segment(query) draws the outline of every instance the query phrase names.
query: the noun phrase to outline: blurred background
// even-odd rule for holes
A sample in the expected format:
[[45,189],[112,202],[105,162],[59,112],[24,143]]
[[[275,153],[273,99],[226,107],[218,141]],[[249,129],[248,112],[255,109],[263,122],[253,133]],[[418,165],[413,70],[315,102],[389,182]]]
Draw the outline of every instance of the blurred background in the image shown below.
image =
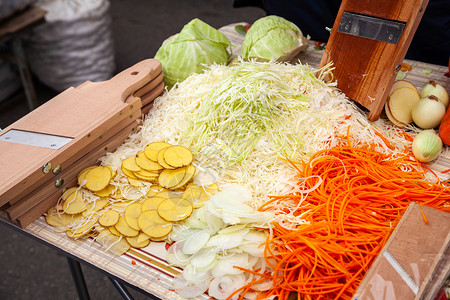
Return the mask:
[[[267,14],[261,8],[253,7],[233,8],[233,0],[177,0],[153,1],[131,0],[73,0],[69,1],[39,1],[52,12],[47,14],[47,21],[38,25],[32,24],[20,33],[22,50],[31,73],[28,81],[35,87],[36,107],[49,100],[77,80],[83,82],[88,79],[94,81],[111,76],[146,58],[152,58],[164,40],[170,36],[179,32],[183,26],[194,18],[198,18],[217,29],[230,23],[243,22],[251,23]],[[0,224],[0,300],[16,299],[78,299],[77,294],[65,256],[20,233],[4,224]],[[18,29],[10,21],[16,16],[22,13],[30,1],[18,0],[14,1],[0,0],[0,128],[4,128],[29,112],[26,95],[16,65],[12,63],[17,45],[12,42],[16,36],[13,31]],[[123,299],[105,274],[82,263],[82,267],[91,299]],[[20,25],[24,25],[33,18],[40,19],[36,12],[18,21]],[[135,299],[151,299],[148,295],[144,295],[130,288],[130,292]],[[12,10],[14,6],[18,7],[16,11]]]

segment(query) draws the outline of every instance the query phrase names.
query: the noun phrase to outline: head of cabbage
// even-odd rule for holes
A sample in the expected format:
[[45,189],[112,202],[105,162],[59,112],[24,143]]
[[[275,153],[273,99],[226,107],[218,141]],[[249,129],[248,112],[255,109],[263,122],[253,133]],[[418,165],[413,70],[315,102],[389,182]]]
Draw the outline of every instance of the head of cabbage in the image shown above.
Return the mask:
[[280,61],[287,61],[291,59],[295,56],[302,50],[308,47],[308,41],[303,35],[300,29],[293,23],[281,17],[272,15],[257,19],[246,33],[242,46],[241,55],[244,60],[255,59],[262,61],[269,61],[273,60]]
[[175,83],[184,81],[187,77],[193,73],[200,73],[208,66],[214,64],[227,64],[232,55],[231,50],[231,44],[226,36],[211,26],[196,18],[185,25],[179,33],[165,40],[157,52],[155,56],[162,64],[165,85],[170,89]]

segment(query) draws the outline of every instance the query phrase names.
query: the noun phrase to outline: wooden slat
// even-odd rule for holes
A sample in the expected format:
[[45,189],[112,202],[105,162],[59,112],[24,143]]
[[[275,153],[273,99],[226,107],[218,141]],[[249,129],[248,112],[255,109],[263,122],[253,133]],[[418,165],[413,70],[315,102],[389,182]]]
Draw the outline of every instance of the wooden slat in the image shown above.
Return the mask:
[[[95,83],[87,82],[76,88],[70,88],[60,94],[3,130],[0,135],[5,133],[12,129],[16,129],[75,138],[59,150],[50,149],[4,142],[0,142],[0,206],[11,201],[25,189],[49,177],[41,172],[41,168],[45,163],[50,162],[54,165],[60,164],[85,147],[116,124],[120,122],[142,106],[140,98],[129,96],[146,84],[159,74],[160,62],[154,59],[142,61],[117,75],[109,81]],[[82,155],[87,153],[78,153]]]
[[[100,145],[78,160],[61,175],[64,179],[64,183],[63,188],[76,186],[78,173],[83,169],[96,163],[100,157],[114,150],[124,142],[133,131],[135,131],[138,125],[135,121],[123,129],[118,133]],[[41,201],[31,208],[24,212],[19,216],[13,219],[17,224],[23,228],[27,226],[43,214],[54,205],[55,205],[62,194],[62,189],[55,190],[52,186],[47,186],[36,192],[36,196],[41,198]]]

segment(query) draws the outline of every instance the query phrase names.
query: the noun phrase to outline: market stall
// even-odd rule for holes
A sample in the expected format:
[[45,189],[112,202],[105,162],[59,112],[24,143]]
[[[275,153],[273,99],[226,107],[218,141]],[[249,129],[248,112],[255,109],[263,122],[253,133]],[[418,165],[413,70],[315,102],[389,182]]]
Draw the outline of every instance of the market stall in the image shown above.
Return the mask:
[[[11,209],[8,206],[3,217],[3,221],[7,222],[16,221],[18,220],[24,222],[20,225],[25,225],[21,230],[18,226],[17,229],[42,241],[52,247],[55,247],[80,261],[86,262],[95,267],[106,272],[112,276],[130,284],[148,293],[163,299],[183,299],[187,297],[191,291],[188,286],[184,286],[185,283],[179,281],[183,269],[187,270],[188,268],[183,268],[179,266],[182,265],[173,262],[181,258],[172,259],[171,263],[169,263],[170,257],[168,257],[168,253],[174,255],[181,255],[178,252],[174,253],[170,251],[175,251],[173,245],[177,243],[176,237],[172,236],[172,242],[176,242],[170,247],[166,239],[158,242],[156,238],[149,242],[147,246],[141,248],[135,247],[127,248],[125,252],[118,255],[112,252],[115,251],[105,251],[107,250],[111,250],[111,244],[105,248],[104,243],[99,243],[98,235],[85,238],[76,238],[77,231],[72,231],[72,239],[70,234],[56,231],[54,226],[50,226],[47,223],[45,218],[50,214],[50,210],[45,216],[42,216],[28,224],[29,217],[20,219],[23,214],[21,209]],[[192,77],[184,83],[170,91],[172,94],[165,92],[161,95],[162,90],[157,89],[160,85],[162,78],[157,79],[159,74],[158,67],[154,66],[149,67],[154,72],[149,72],[150,76],[146,76],[139,79],[140,84],[139,88],[131,89],[131,90],[126,87],[116,86],[118,88],[122,88],[128,92],[129,94],[134,92],[135,98],[131,97],[130,101],[134,99],[137,106],[133,106],[135,110],[140,109],[137,98],[147,99],[145,105],[146,109],[142,111],[145,115],[139,123],[133,123],[133,122],[141,111],[132,111],[130,115],[136,117],[127,123],[125,120],[120,119],[120,112],[123,111],[123,107],[118,106],[114,112],[112,108],[110,112],[112,116],[116,116],[116,119],[125,124],[131,126],[128,131],[122,132],[118,130],[123,141],[127,140],[122,146],[119,144],[114,147],[120,146],[116,156],[109,154],[106,148],[103,154],[102,152],[96,152],[97,157],[91,157],[91,160],[95,160],[90,164],[93,164],[99,158],[103,157],[101,164],[105,166],[109,165],[114,166],[114,170],[110,173],[110,169],[104,168],[98,171],[109,173],[108,182],[112,179],[114,172],[121,172],[132,171],[135,166],[130,163],[125,165],[121,162],[126,157],[132,157],[136,154],[135,148],[143,149],[152,143],[162,142],[163,141],[175,145],[182,139],[177,128],[184,128],[185,124],[181,123],[184,121],[188,121],[192,119],[193,115],[184,115],[183,113],[187,111],[192,111],[190,104],[186,99],[194,99],[198,94],[196,93],[202,93],[202,88],[204,88],[208,80],[214,81],[215,73],[205,73],[212,77],[200,77],[196,78]],[[285,224],[287,228],[295,228],[295,227],[307,223],[303,223],[302,219],[295,215],[296,210],[288,206],[283,207],[283,206],[278,207],[274,206],[268,210],[262,209],[267,207],[268,203],[275,203],[283,197],[290,197],[289,199],[297,201],[302,194],[302,188],[303,192],[308,191],[309,194],[320,185],[320,181],[314,181],[315,178],[319,178],[313,173],[309,174],[296,174],[296,168],[292,168],[292,164],[298,163],[300,166],[302,162],[292,162],[285,158],[281,159],[285,165],[289,165],[288,169],[280,168],[277,169],[272,166],[268,167],[268,165],[256,156],[250,156],[253,161],[253,165],[251,168],[247,165],[240,169],[239,167],[235,168],[234,165],[228,169],[217,169],[211,168],[211,164],[217,166],[223,162],[216,156],[216,152],[212,152],[208,153],[202,157],[199,153],[201,151],[193,151],[194,155],[198,155],[195,167],[199,170],[203,165],[205,171],[202,178],[206,183],[203,185],[209,187],[215,192],[210,192],[210,194],[214,194],[216,192],[215,188],[210,187],[210,185],[215,183],[215,181],[210,179],[217,176],[222,171],[226,172],[231,171],[233,174],[227,176],[227,181],[219,181],[226,186],[231,184],[234,182],[241,183],[247,180],[253,182],[247,186],[250,186],[251,194],[256,199],[252,204],[253,208],[261,207],[260,211],[252,210],[250,218],[250,211],[247,211],[247,206],[244,207],[239,201],[235,202],[229,202],[236,204],[236,207],[240,207],[241,209],[246,211],[246,217],[252,220],[242,224],[236,221],[230,221],[230,224],[239,224],[232,228],[234,229],[227,229],[227,233],[231,235],[233,232],[237,232],[241,235],[248,235],[251,242],[253,238],[255,242],[259,241],[261,245],[269,235],[268,232],[269,232],[268,228],[263,220],[264,210],[269,214],[275,212],[279,212],[275,210],[277,209],[280,211],[292,210],[292,215],[282,217],[275,219],[277,224]],[[386,116],[382,115],[379,123],[375,126],[376,130],[372,128],[372,124],[367,121],[361,121],[366,116],[363,111],[349,103],[351,103],[341,95],[334,90],[332,86],[320,85],[324,89],[328,89],[329,93],[337,97],[342,106],[348,105],[353,110],[346,109],[337,113],[340,115],[336,118],[340,121],[332,124],[331,127],[335,126],[336,132],[335,139],[327,139],[321,142],[322,145],[326,144],[337,148],[347,146],[346,149],[354,143],[355,148],[350,151],[356,153],[358,151],[357,145],[363,138],[361,135],[368,134],[374,134],[369,136],[372,142],[373,149],[363,151],[373,151],[371,152],[362,152],[358,154],[360,159],[361,157],[373,155],[373,160],[378,159],[383,160],[383,157],[378,157],[376,151],[380,146],[382,144],[391,150],[402,147],[389,144],[395,142],[399,145],[410,147],[411,141],[408,136],[408,132],[399,129],[391,125],[387,125],[390,121]],[[448,216],[448,203],[445,197],[448,197],[448,183],[445,187],[445,183],[430,189],[418,190],[416,191],[411,189],[411,186],[407,185],[403,189],[403,193],[407,194],[409,198],[408,190],[410,189],[412,194],[416,193],[418,198],[414,199],[419,203],[424,203],[425,206],[430,205],[437,207],[444,207],[443,211],[447,211],[447,215],[440,216],[442,212],[436,213],[435,210],[427,207],[423,210],[417,210],[422,212],[423,217],[419,218],[420,222],[429,223],[434,225],[434,221],[438,219],[441,220],[438,227],[443,228],[447,228],[450,222]],[[410,82],[417,87],[423,87],[428,82],[432,80],[437,82],[447,90],[450,90],[450,79],[443,74],[449,71],[445,67],[418,62],[405,60],[397,77]],[[301,63],[296,72],[289,73],[291,70],[284,65],[269,66],[275,69],[269,69],[268,65],[256,63],[255,65],[249,64],[248,65],[242,64],[243,68],[248,67],[252,72],[256,69],[250,69],[253,68],[268,68],[263,70],[272,72],[277,76],[282,76],[279,74],[290,74],[292,81],[296,80],[297,73],[301,73],[305,70],[310,71],[312,75],[319,65],[324,51],[323,49],[323,45],[318,44],[316,45],[313,41],[309,41],[310,44],[308,48],[303,48],[301,52],[294,57],[292,61],[300,60]],[[446,262],[445,258],[441,258],[448,252],[449,239],[448,241],[448,233],[439,233],[441,238],[434,240],[429,240],[425,242],[423,239],[431,236],[425,232],[431,228],[431,224],[430,226],[423,226],[426,230],[421,236],[421,241],[424,245],[428,242],[436,243],[439,247],[439,251],[436,253],[427,253],[429,260],[427,266],[433,265],[433,267],[424,271],[427,274],[432,274],[429,276],[438,276],[432,278],[439,278],[443,286],[445,279],[442,274],[448,274],[448,268],[446,268]],[[430,183],[436,181],[437,177],[443,182],[448,181],[448,173],[445,172],[450,168],[450,153],[448,147],[443,147],[439,157],[430,164],[426,165],[432,170],[433,175],[431,175]],[[260,267],[253,270],[255,276],[261,276],[263,280],[258,281],[256,278],[254,282],[250,281],[242,281],[241,286],[231,287],[239,291],[243,286],[245,291],[247,284],[250,289],[249,283],[256,284],[261,284],[256,291],[265,291],[271,288],[267,288],[267,283],[269,283],[271,287],[274,284],[269,280],[272,278],[264,278],[264,272],[262,272],[264,261],[264,255],[261,256],[261,252],[257,249],[250,249],[246,252],[245,247],[240,247],[241,253],[256,253]],[[253,147],[257,144],[250,139],[250,135],[243,138],[237,135],[237,131],[230,130],[226,132],[222,132],[221,138],[231,143],[235,143],[237,145],[243,145],[242,151],[237,151],[232,153],[233,159],[238,161],[243,157],[241,156],[247,157],[246,147],[250,146]],[[244,36],[240,31],[248,24],[231,24],[231,25],[224,27],[219,30],[221,32],[230,40],[233,50],[232,52],[235,57],[241,52],[241,46]],[[161,166],[165,162],[169,164],[164,168],[170,170],[171,165],[177,165],[179,167],[185,167],[184,174],[176,184],[167,184],[169,189],[178,186],[182,187],[187,181],[183,183],[183,177],[189,172],[188,166],[190,166],[192,160],[184,161],[186,154],[178,156],[179,152],[175,152],[176,159],[170,158],[172,159],[167,158],[160,161]],[[312,154],[324,150],[319,148],[315,149],[311,144],[311,148],[305,147],[302,151],[309,154],[303,157],[305,166],[307,161],[312,166],[316,163],[322,162],[321,161],[320,157],[314,157]],[[287,186],[292,186],[292,182],[301,182],[301,178],[309,178],[314,180],[308,183],[307,181],[303,182],[303,186],[297,187],[296,193],[292,193],[292,190],[286,189],[286,185],[281,185],[281,187],[272,187],[276,185],[271,186],[267,186],[272,183],[285,180],[288,182]],[[328,113],[322,113],[323,107],[316,110],[317,115],[314,116],[316,122],[321,119],[325,124],[327,120],[334,120],[335,116],[332,114],[336,113],[330,109],[332,108],[330,105]],[[385,231],[386,235],[384,239],[377,241],[381,243],[373,248],[376,254],[381,253],[382,247],[387,241],[387,239],[392,232],[392,228]],[[184,96],[185,98],[179,93],[177,95],[177,89],[184,84],[188,87],[191,94]],[[411,258],[412,257],[400,257],[396,256],[396,261],[402,259],[406,260],[401,262],[402,267],[401,270],[411,262],[407,260]],[[211,258],[206,254],[201,257],[202,261],[196,263],[200,266],[207,267],[208,263],[204,262]],[[179,103],[173,99],[184,99],[185,103],[181,100],[180,104],[185,105],[184,107],[168,106],[168,103]],[[219,114],[226,114],[227,110],[226,109],[222,111],[212,110],[205,110],[209,113],[206,115],[212,116],[216,111]],[[391,248],[385,248],[394,254],[395,242],[396,241],[390,240],[388,244]],[[285,118],[290,118],[294,119],[298,115],[289,115],[289,109],[293,108],[288,107],[287,111],[282,111],[287,115],[281,115]],[[207,299],[211,297],[217,298],[217,297],[203,293],[201,295],[195,296],[199,299]],[[232,78],[236,74],[227,74],[225,69],[222,69],[218,66],[216,66],[218,72],[222,72],[222,75],[226,74]],[[269,189],[271,196],[280,196],[271,198],[273,201],[266,202],[268,196],[263,193]],[[419,279],[422,281],[425,275],[419,272],[414,274],[415,280]],[[238,190],[238,197],[245,198],[246,196],[246,190]],[[345,275],[347,279],[352,278],[356,278],[359,272],[357,270],[356,273],[347,274]],[[89,166],[85,165],[80,167],[75,171],[73,171],[77,180],[77,173]],[[419,180],[414,177],[412,185],[420,185],[426,186],[426,184],[422,182],[418,184]],[[402,203],[400,206],[394,209],[405,211],[408,205]],[[219,292],[224,289],[223,287],[226,286],[228,282],[222,282],[217,284],[222,286],[222,288],[215,287]],[[311,81],[311,85],[320,84],[316,82],[317,78],[308,75]],[[384,133],[388,131],[391,135],[388,137],[382,137],[377,130]],[[17,214],[17,219],[11,220],[11,211],[15,212],[19,211]],[[195,145],[195,143],[200,143],[201,141],[195,139],[196,135],[191,135],[195,138],[192,138],[191,145]],[[137,185],[141,184],[129,179],[138,179],[141,177],[133,178],[129,174],[128,179],[129,183],[133,182]],[[133,198],[132,193],[125,195],[124,189],[122,190],[122,196],[126,198]],[[136,76],[141,76],[140,71],[135,73],[134,68],[131,73],[131,77]],[[363,269],[358,263],[354,268],[367,270],[369,266],[365,265]],[[200,275],[199,280],[209,283],[210,277],[202,278]],[[153,175],[145,174],[147,175],[139,174],[150,181]],[[359,253],[355,254],[355,257],[362,260],[362,249]],[[282,227],[278,228],[276,226],[270,229],[281,232],[283,231]],[[431,200],[423,200],[431,195],[438,195]],[[419,291],[409,291],[408,287],[405,289],[401,288],[401,290],[406,290],[415,294],[419,293]],[[345,290],[347,283],[340,283],[343,285],[338,288]],[[233,79],[228,82],[232,87],[237,89],[239,88],[233,85]],[[257,123],[253,129],[258,130],[262,125]],[[318,211],[320,207],[324,205],[319,203],[317,207],[311,208]],[[199,106],[195,113],[201,113],[203,108]],[[344,153],[340,153],[342,164],[344,164]],[[178,204],[170,209],[178,209],[183,206]],[[356,284],[352,280],[348,280],[348,286]],[[285,87],[286,96],[290,92],[289,87]],[[405,163],[407,160],[400,155],[397,159],[401,161],[403,158]],[[363,246],[365,251],[369,253],[369,246]],[[285,134],[288,129],[294,130],[294,127],[285,127]],[[236,216],[234,215],[229,215],[228,218],[235,220]],[[198,234],[196,241],[201,240],[203,236]],[[295,104],[301,106],[303,100],[299,97],[299,103]],[[350,136],[351,130],[354,130],[355,138]],[[234,243],[237,239],[226,240],[229,243]],[[319,98],[324,96],[318,93],[313,96]],[[189,129],[193,132],[200,129],[194,127]],[[275,155],[275,161],[278,161],[281,155]],[[91,187],[90,190],[97,191],[101,191],[95,187]],[[273,127],[280,129],[287,124],[280,124],[279,127]],[[99,142],[95,147],[100,149],[102,144]],[[303,135],[308,137],[308,134],[302,128]],[[203,160],[201,165],[199,158],[206,158],[209,160]],[[147,186],[146,195],[150,194],[150,189]],[[215,204],[220,205],[218,198],[217,196]],[[332,290],[337,286],[331,286],[326,287]],[[257,224],[255,226],[250,229],[249,230],[250,224]],[[222,271],[227,268],[224,265],[223,269],[217,270],[216,272]],[[153,108],[151,108],[150,102],[154,100]],[[251,172],[255,172],[259,168],[260,173],[256,174]],[[193,90],[194,86],[199,86],[198,90]],[[131,134],[131,127],[135,128],[133,134]],[[374,261],[376,257],[371,257],[370,262]],[[223,224],[218,226],[224,231]],[[209,286],[210,294],[213,289],[213,287]],[[390,169],[385,169],[393,172],[398,170]],[[405,169],[405,173],[412,171],[409,169]],[[279,192],[278,194],[272,195],[273,191]],[[239,69],[239,62],[234,67]],[[139,167],[133,172],[140,172]],[[346,293],[346,297],[350,297],[347,292],[342,292],[340,293]],[[301,206],[301,202],[299,203],[295,203],[294,206],[298,205]],[[195,271],[191,274],[194,278],[196,273]],[[395,232],[400,236],[402,231]],[[275,140],[279,137],[274,135],[273,139]],[[87,183],[82,181],[81,181],[81,186]],[[141,197],[139,196],[133,201],[135,202]],[[381,211],[373,212],[373,214],[381,213]],[[366,222],[369,223],[373,220],[367,219]],[[335,248],[335,252],[339,252],[339,248]],[[408,180],[405,174],[404,182]],[[443,202],[437,202],[441,197]],[[415,211],[422,206],[416,206]],[[213,257],[214,263],[216,263],[216,257]],[[130,139],[126,140],[127,135],[131,137]],[[264,148],[260,144],[258,149]],[[169,219],[174,216],[171,215],[166,218]],[[263,242],[261,242],[261,233],[263,237]],[[281,247],[277,251],[284,251]],[[254,232],[252,230],[255,228],[259,229]],[[332,152],[325,154],[331,156]],[[331,166],[328,168],[336,168],[336,166]],[[377,192],[376,190],[372,190],[373,194]],[[279,293],[284,293],[285,291],[280,290]],[[231,296],[229,292],[225,297]],[[166,235],[161,233],[161,238]],[[415,258],[420,260],[420,255]],[[205,128],[200,126],[205,124],[199,124],[200,128]],[[125,166],[125,170],[119,168]],[[169,177],[171,181],[175,177]],[[435,220],[430,216],[436,216]],[[359,119],[354,120],[354,118],[362,117]],[[417,162],[408,161],[413,164]],[[201,251],[201,249],[196,249],[195,251]],[[315,288],[311,287],[308,289],[312,290]],[[220,93],[214,96],[219,97]],[[79,149],[86,149],[80,146]],[[345,218],[349,218],[351,217],[346,215]],[[318,267],[317,262],[314,268]],[[231,102],[233,97],[229,97]],[[164,126],[164,122],[169,125]],[[134,148],[129,146],[134,144]],[[366,149],[371,145],[366,145]],[[293,179],[294,177],[295,181],[288,181]],[[269,249],[269,251],[274,251],[274,249]],[[403,284],[400,279],[399,284]],[[377,199],[373,198],[374,203]],[[245,219],[244,217],[240,216],[241,219]],[[369,235],[366,239],[370,240]],[[231,103],[230,105],[235,105],[235,103]],[[277,163],[273,163],[272,165],[277,165]],[[407,225],[409,222],[403,222]],[[276,280],[281,280],[281,278],[277,278]],[[307,93],[304,89],[302,92]],[[150,137],[145,139],[144,136]],[[400,220],[396,217],[397,222]],[[287,123],[291,125],[295,123]],[[307,170],[306,166],[303,170]],[[309,184],[313,184],[310,188]],[[227,250],[231,251],[231,247]],[[301,264],[299,260],[297,264]],[[357,282],[361,282],[359,278]],[[392,290],[396,290],[393,286]],[[436,292],[435,288],[432,292]],[[130,112],[126,111],[127,115]],[[237,124],[242,126],[242,123]],[[247,270],[244,266],[241,267]],[[308,121],[305,119],[301,121]],[[281,147],[283,151],[286,150]],[[350,175],[350,168],[348,173]],[[246,230],[244,234],[243,229]],[[397,235],[391,234],[395,237]],[[354,159],[353,157],[348,160]],[[171,175],[176,176],[169,172]],[[196,208],[202,207],[201,205]],[[355,209],[355,216],[356,212],[356,206]],[[198,85],[195,85],[197,81]],[[167,98],[171,96],[173,98]],[[181,161],[179,165],[177,163]],[[326,166],[322,167],[326,169]],[[285,170],[291,170],[288,172]],[[136,175],[138,174],[134,173],[132,174]],[[258,175],[253,177],[252,175]],[[192,178],[188,178],[189,181]],[[394,180],[393,178],[388,180]],[[417,221],[417,218],[413,220]],[[145,230],[144,233],[148,233]],[[315,259],[319,261],[319,258]],[[358,262],[358,259],[354,260]],[[444,266],[441,268],[438,266]],[[381,273],[378,273],[380,277]],[[216,276],[217,279],[220,276]],[[354,292],[354,289],[350,290]],[[401,293],[398,290],[397,293]],[[128,201],[126,204],[129,205]],[[440,287],[436,288],[439,290]],[[267,145],[262,145],[268,147]],[[204,147],[200,149],[205,149]],[[233,193],[237,191],[232,191]],[[143,241],[148,241],[144,239]],[[372,274],[377,274],[376,272]],[[145,135],[142,133],[145,132]],[[403,137],[403,140],[400,138]],[[232,147],[230,148],[237,149]],[[226,228],[233,227],[231,226]],[[239,274],[243,273],[238,272]],[[322,160],[326,162],[328,161]],[[436,202],[432,201],[436,200]],[[390,212],[386,214],[392,213]],[[303,243],[307,243],[303,241]]]

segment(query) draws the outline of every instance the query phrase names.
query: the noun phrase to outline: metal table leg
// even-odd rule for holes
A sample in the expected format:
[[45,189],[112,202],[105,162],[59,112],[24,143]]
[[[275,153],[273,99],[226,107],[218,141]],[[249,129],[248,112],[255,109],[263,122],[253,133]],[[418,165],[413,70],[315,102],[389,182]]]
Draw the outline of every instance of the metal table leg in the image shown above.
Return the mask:
[[80,300],[90,300],[89,294],[85,280],[82,271],[81,266],[79,262],[74,260],[69,257],[67,257],[72,276],[75,283],[78,295]]
[[123,299],[128,300],[133,300],[133,298],[124,285],[120,283],[120,282],[113,278],[109,277],[115,287],[119,292],[123,298]]
[[31,75],[28,66],[20,37],[14,37],[11,41],[12,45],[12,49],[15,60],[20,76],[29,109],[32,110],[38,106],[38,102]]

